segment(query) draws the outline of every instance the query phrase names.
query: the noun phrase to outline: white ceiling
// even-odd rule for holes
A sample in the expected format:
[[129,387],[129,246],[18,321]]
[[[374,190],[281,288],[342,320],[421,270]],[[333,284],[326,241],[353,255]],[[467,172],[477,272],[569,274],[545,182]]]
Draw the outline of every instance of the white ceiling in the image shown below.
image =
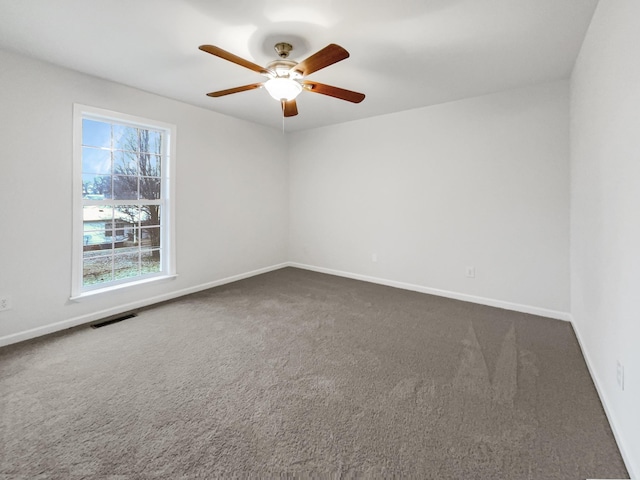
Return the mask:
[[355,104],[304,91],[298,98],[299,116],[284,119],[286,131],[300,130],[435,104],[568,77],[598,0],[113,0],[0,0],[0,48],[18,52],[86,73],[281,130],[283,122],[280,106],[263,88],[218,98],[205,97],[205,93],[265,80],[259,74],[200,51],[198,45],[213,44],[263,66],[277,58],[272,46],[278,41],[288,41],[295,46],[290,58],[299,61],[333,42],[349,50],[351,57],[311,75],[310,79],[367,94],[365,101]]

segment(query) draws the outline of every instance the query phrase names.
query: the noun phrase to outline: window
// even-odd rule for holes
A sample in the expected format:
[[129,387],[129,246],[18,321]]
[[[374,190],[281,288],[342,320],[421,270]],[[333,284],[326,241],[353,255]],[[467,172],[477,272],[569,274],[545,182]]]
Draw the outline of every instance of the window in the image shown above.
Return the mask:
[[174,275],[175,269],[173,241],[172,164],[171,146],[175,143],[175,127],[162,123],[76,104],[74,114],[74,264],[72,298],[88,294]]

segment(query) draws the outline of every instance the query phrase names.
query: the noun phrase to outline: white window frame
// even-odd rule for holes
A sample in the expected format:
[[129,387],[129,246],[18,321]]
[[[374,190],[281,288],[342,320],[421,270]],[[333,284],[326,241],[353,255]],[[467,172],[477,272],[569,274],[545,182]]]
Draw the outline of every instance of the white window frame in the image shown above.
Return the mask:
[[[176,125],[95,107],[74,103],[73,122],[73,247],[71,300],[77,300],[94,295],[132,287],[133,286],[176,277],[175,242],[175,166]],[[132,127],[159,130],[163,132],[161,179],[162,198],[159,203],[161,216],[161,260],[160,271],[152,274],[113,281],[108,283],[88,286],[83,286],[83,206],[88,202],[82,198],[82,127],[83,119],[111,122]],[[96,201],[96,204],[118,204],[113,200]]]

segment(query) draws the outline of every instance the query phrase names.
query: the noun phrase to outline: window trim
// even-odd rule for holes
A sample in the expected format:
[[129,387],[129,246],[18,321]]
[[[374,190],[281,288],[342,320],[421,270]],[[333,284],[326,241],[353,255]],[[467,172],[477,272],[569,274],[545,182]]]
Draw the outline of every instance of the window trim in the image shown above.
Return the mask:
[[[72,283],[70,301],[145,284],[156,281],[176,277],[175,220],[175,172],[176,126],[172,124],[100,108],[74,103],[73,108],[73,156],[72,209],[73,220],[72,257]],[[107,285],[99,285],[89,288],[83,287],[83,208],[82,189],[82,119],[106,121],[139,128],[148,128],[167,132],[163,144],[163,166],[162,187],[164,208],[160,209],[164,224],[161,231],[162,259],[162,272],[111,282]]]

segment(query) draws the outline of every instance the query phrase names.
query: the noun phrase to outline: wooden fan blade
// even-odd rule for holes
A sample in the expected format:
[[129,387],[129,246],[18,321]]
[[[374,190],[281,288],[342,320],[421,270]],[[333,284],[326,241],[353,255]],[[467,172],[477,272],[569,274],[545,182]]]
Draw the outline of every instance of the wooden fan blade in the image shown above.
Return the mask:
[[203,51],[236,64],[244,67],[261,74],[268,74],[267,70],[263,67],[237,56],[218,47],[210,45],[202,45],[198,48]]
[[341,46],[334,44],[330,44],[301,62],[290,70],[301,72],[304,77],[319,70],[345,59],[349,57],[349,53]]
[[365,97],[364,94],[316,82],[310,81],[304,81],[300,82],[305,86],[305,89],[311,92],[318,93],[354,103],[359,103],[363,101]]
[[293,99],[288,101],[284,100],[281,101],[283,112],[284,117],[289,117],[297,115],[298,113],[296,100],[294,99]]
[[219,91],[208,93],[207,92],[207,96],[214,97],[219,97],[227,95],[241,92],[255,89],[259,88],[264,84],[260,83],[255,83],[253,84],[247,85]]

